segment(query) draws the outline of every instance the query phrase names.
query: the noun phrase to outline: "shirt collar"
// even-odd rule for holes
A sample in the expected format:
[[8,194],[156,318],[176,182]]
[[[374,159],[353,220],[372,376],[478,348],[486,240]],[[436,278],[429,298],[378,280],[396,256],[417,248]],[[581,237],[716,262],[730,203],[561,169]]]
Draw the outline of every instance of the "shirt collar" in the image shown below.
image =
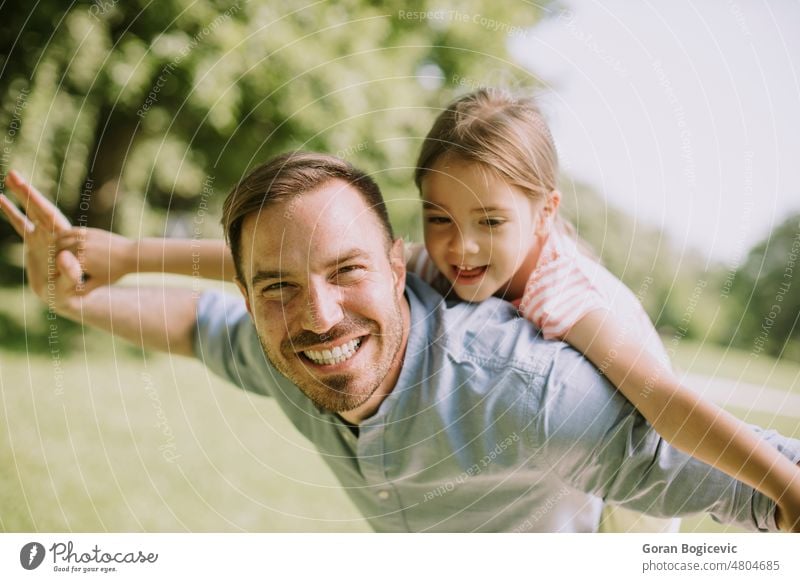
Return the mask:
[[419,363],[432,342],[435,341],[434,331],[437,327],[436,322],[437,318],[436,308],[445,301],[442,296],[416,275],[408,273],[406,277],[406,284],[405,295],[409,305],[410,325],[404,358],[398,379],[392,391],[384,398],[375,414],[366,419],[361,423],[362,427],[382,420],[400,399],[404,397],[408,392],[417,388],[413,379],[416,374]]

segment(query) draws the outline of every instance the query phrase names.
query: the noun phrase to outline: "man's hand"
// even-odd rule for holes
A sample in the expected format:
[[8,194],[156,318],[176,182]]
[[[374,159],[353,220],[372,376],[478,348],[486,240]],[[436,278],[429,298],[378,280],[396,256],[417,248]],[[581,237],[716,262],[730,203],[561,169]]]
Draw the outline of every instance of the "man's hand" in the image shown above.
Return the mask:
[[56,242],[59,236],[70,229],[70,223],[57,207],[12,170],[8,174],[5,185],[16,197],[25,209],[26,213],[21,212],[4,196],[0,195],[0,209],[8,218],[14,229],[23,239],[25,247],[25,264],[29,283],[32,289],[52,310],[63,315],[75,317],[80,310],[80,296],[85,293],[82,284],[81,267],[76,257],[69,251],[59,251]]
[[5,185],[13,192],[27,212],[22,212],[4,197],[0,196],[0,207],[24,241],[26,256],[26,268],[31,287],[42,300],[55,312],[86,325],[104,330],[144,348],[154,349],[187,356],[193,355],[193,341],[196,318],[197,295],[189,289],[173,288],[151,288],[103,286],[90,291],[83,285],[81,268],[78,258],[71,252],[60,247],[58,241],[70,232],[70,223],[57,208],[16,173],[11,171]]
[[136,263],[136,244],[132,240],[105,230],[95,228],[79,227],[69,229],[59,235],[56,242],[58,250],[68,250],[76,257],[84,274],[84,293],[101,286],[113,284],[125,275],[137,271],[131,263]]

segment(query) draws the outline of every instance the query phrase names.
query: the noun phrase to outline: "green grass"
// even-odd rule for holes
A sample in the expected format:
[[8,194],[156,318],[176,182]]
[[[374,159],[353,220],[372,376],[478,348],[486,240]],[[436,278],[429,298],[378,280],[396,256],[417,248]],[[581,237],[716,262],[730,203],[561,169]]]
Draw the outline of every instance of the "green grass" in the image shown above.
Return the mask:
[[0,528],[6,531],[331,531],[364,531],[368,528],[309,445],[267,399],[248,396],[206,373],[200,364],[186,359],[161,355],[134,358],[127,347],[116,344],[103,356],[73,357],[63,363],[63,384],[56,381],[52,360],[45,356],[5,358],[0,371],[1,411],[6,430],[0,446],[0,461],[4,469],[0,478]]
[[[0,352],[0,420],[5,428],[0,435],[0,531],[370,531],[368,526],[309,444],[286,420],[269,399],[248,395],[211,375],[197,361],[160,354],[144,354],[102,333],[72,327],[60,328],[57,346],[63,360],[56,359],[47,342],[47,322],[40,304],[31,295],[12,288],[0,290],[0,303],[18,331],[12,345]],[[713,372],[718,375],[765,374],[775,386],[796,390],[799,366],[762,360],[746,367],[741,354],[722,354],[715,348],[682,344],[675,357],[680,367],[697,372]],[[797,418],[733,410],[749,420],[800,438]],[[684,519],[682,531],[725,531],[708,517]]]
[[800,394],[800,363],[783,360],[777,360],[765,355],[688,340],[683,340],[672,346],[667,338],[663,338],[667,347],[672,347],[671,356],[676,368],[704,375],[728,378],[752,384],[767,386]]
[[[677,369],[703,375],[726,378],[756,385],[761,385],[796,394],[800,393],[800,365],[794,362],[777,360],[765,355],[686,340],[683,340],[673,347],[672,359]],[[773,414],[749,410],[739,407],[728,407],[729,411],[746,422],[765,428],[776,430],[784,435],[800,439],[800,411],[794,410],[786,411],[782,414]],[[681,531],[688,532],[740,532],[740,528],[719,524],[707,516],[702,515],[683,519]],[[670,346],[669,342],[665,337],[665,345]]]
[[32,295],[6,288],[0,292],[0,301],[29,334],[15,339],[15,349],[0,352],[0,468],[0,531],[370,531],[367,525],[313,449],[268,399],[250,395],[211,375],[198,361],[161,354],[142,354],[128,344],[100,332],[78,330],[58,335],[58,350],[64,359],[57,359],[47,343],[43,310]]

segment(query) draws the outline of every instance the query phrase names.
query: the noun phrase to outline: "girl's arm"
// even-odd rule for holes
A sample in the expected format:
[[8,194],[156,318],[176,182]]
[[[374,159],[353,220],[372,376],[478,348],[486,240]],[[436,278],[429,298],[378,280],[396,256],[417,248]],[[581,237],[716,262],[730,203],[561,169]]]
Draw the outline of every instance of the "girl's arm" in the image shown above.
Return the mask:
[[779,523],[783,529],[800,531],[800,469],[770,445],[764,442],[740,420],[681,385],[670,369],[627,336],[624,328],[615,324],[607,312],[595,310],[583,317],[567,332],[564,339],[591,360],[643,415],[660,435],[673,446],[757,489],[777,502]]
[[235,275],[232,257],[226,244],[221,240],[199,239],[171,239],[149,238],[133,240],[100,229],[90,228],[72,228],[61,235],[57,242],[58,250],[67,249],[76,255],[86,276],[85,291],[114,282],[126,274],[141,272],[162,272],[232,281]]

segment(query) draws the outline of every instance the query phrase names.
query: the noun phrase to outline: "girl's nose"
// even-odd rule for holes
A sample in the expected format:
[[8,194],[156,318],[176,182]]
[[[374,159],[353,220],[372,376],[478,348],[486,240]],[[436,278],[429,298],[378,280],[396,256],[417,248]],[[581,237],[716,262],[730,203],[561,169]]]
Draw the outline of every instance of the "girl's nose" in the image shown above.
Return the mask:
[[467,256],[477,254],[480,250],[480,246],[474,237],[463,231],[462,231],[455,234],[450,243],[450,251],[454,254],[461,256]]

